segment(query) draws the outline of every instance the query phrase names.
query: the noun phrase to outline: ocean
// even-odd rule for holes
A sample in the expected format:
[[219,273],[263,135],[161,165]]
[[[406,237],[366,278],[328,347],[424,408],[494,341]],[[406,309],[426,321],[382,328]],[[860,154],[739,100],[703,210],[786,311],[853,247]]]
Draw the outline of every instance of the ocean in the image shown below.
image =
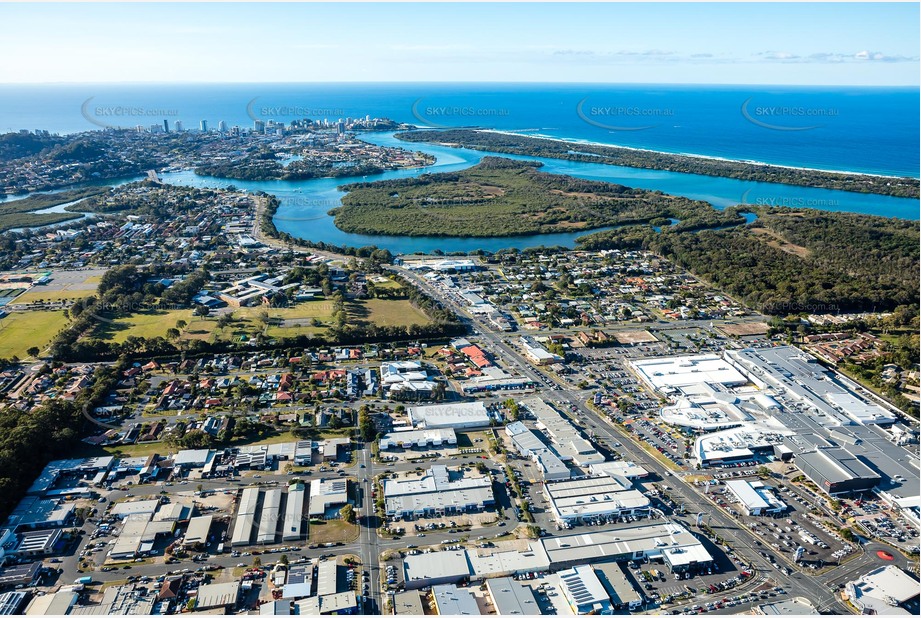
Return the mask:
[[182,123],[184,129],[197,129],[202,119],[214,130],[222,120],[228,126],[252,126],[255,120],[289,121],[298,118],[384,117],[421,126],[440,127],[473,126],[574,140],[800,167],[919,178],[919,90],[915,88],[664,85],[531,84],[406,84],[54,85],[0,85],[0,132],[40,128],[64,134],[111,126],[128,127]]

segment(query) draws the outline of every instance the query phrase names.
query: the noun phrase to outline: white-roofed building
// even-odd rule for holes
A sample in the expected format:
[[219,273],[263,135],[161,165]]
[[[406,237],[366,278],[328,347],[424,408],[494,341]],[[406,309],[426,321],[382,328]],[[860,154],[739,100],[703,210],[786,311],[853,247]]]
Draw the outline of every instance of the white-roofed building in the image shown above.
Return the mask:
[[754,516],[769,514],[778,514],[783,512],[787,509],[787,505],[773,494],[772,489],[760,481],[751,482],[746,480],[726,480],[725,484],[726,488],[738,502],[743,510],[747,515]]
[[562,594],[573,614],[579,615],[592,614],[608,614],[612,612],[611,600],[605,588],[595,573],[593,568],[588,565],[582,565],[559,573]]
[[918,615],[920,586],[918,581],[896,566],[889,565],[874,569],[859,579],[845,584],[845,595],[847,600],[863,614],[896,615]]
[[489,426],[490,416],[488,411],[482,402],[471,402],[453,403],[422,406],[412,406],[407,408],[407,413],[412,425],[418,428],[430,429],[449,428],[457,429]]
[[305,485],[300,483],[289,486],[285,510],[285,514],[282,535],[282,541],[294,541],[301,540],[303,536],[303,520],[305,501],[305,497],[307,493]]
[[260,494],[259,488],[255,487],[247,487],[242,492],[239,502],[232,535],[231,542],[232,546],[250,545]]
[[682,388],[704,383],[717,384],[727,386],[741,386],[748,382],[747,378],[721,357],[714,354],[695,355],[641,359],[626,362],[631,367],[641,380],[654,391],[664,393],[675,393]]
[[109,513],[123,519],[129,516],[141,514],[148,515],[148,520],[158,509],[161,502],[157,499],[151,500],[139,500],[127,502],[121,502],[114,505]]
[[182,450],[175,454],[173,458],[174,466],[180,468],[191,468],[204,467],[216,454],[215,450],[203,449],[197,449],[195,450]]
[[231,609],[235,607],[240,597],[241,583],[239,580],[229,582],[203,585],[198,588],[197,598],[195,607],[198,611],[219,608]]
[[110,552],[111,559],[126,559],[135,557],[139,551],[146,532],[147,526],[151,518],[151,513],[142,513],[129,515],[124,518],[124,522],[120,533],[115,543]]
[[454,616],[469,615],[481,615],[480,611],[473,593],[467,588],[459,588],[453,584],[433,585],[432,592],[435,606],[439,615],[450,615]]
[[625,516],[647,517],[650,511],[650,501],[643,493],[633,488],[631,483],[625,479],[605,475],[570,480],[545,483],[543,487],[556,522],[570,526],[574,524],[605,520]]
[[388,518],[396,519],[447,515],[459,513],[480,511],[495,503],[490,476],[464,476],[457,474],[453,476],[444,465],[433,465],[428,472],[421,477],[412,476],[399,479],[386,479],[384,483],[385,511]]
[[275,542],[276,534],[280,519],[282,491],[279,487],[265,490],[256,540],[257,543],[266,544],[270,544]]
[[547,553],[552,568],[564,568],[594,562],[651,559],[661,558],[673,572],[686,571],[698,566],[706,566],[712,562],[712,558],[697,538],[683,526],[673,521],[657,520],[620,525],[603,531],[548,537],[541,541]]
[[532,589],[508,577],[486,579],[486,586],[497,614],[502,616],[521,615],[540,615],[541,611]]
[[521,421],[508,424],[505,428],[505,432],[511,439],[513,445],[518,453],[522,456],[530,458],[538,464],[544,480],[557,480],[568,479],[571,475],[571,471],[549,446],[543,443],[535,432],[528,429]]
[[524,336],[518,339],[524,354],[528,360],[537,365],[548,365],[564,361],[563,357],[550,352],[531,337]]
[[320,479],[310,483],[309,516],[313,518],[333,518],[338,515],[332,511],[337,511],[348,502],[348,479]]
[[634,462],[621,460],[617,461],[603,462],[590,465],[589,470],[593,476],[599,476],[603,474],[616,477],[622,477],[631,480],[648,477],[649,471]]
[[520,401],[535,417],[539,428],[543,430],[551,442],[552,449],[561,460],[565,462],[571,461],[577,466],[586,466],[605,461],[605,457],[565,418],[556,410],[540,399],[535,397]]
[[457,440],[454,428],[438,428],[391,432],[380,438],[380,449],[385,450],[400,448],[406,449],[419,448],[436,448],[456,446]]
[[206,545],[208,541],[208,537],[213,520],[213,515],[204,515],[202,516],[193,517],[190,521],[183,541],[183,545],[190,546],[196,546],[200,547]]

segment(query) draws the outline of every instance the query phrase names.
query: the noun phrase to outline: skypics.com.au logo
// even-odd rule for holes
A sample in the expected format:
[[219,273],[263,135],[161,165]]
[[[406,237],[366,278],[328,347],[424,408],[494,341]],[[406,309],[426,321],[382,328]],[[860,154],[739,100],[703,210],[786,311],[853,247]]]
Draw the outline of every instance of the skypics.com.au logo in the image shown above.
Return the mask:
[[[419,98],[413,104],[411,110],[413,117],[426,127],[447,129],[465,125],[476,124],[477,120],[496,118],[506,118],[510,116],[510,110],[505,108],[483,107],[464,105],[426,105],[423,98]],[[443,124],[453,121],[451,124]]]
[[641,131],[658,127],[661,123],[650,123],[650,119],[663,118],[675,118],[675,109],[659,107],[649,107],[634,105],[587,105],[588,97],[579,101],[576,107],[576,113],[579,118],[589,125],[611,131]]
[[822,123],[816,124],[816,119],[833,119],[839,117],[839,110],[835,108],[813,107],[798,105],[759,105],[754,103],[754,97],[750,97],[741,104],[741,114],[746,120],[755,125],[764,128],[777,131],[796,132],[813,130],[826,126]]
[[341,108],[329,106],[303,104],[296,102],[280,102],[259,103],[261,97],[255,97],[246,104],[246,114],[253,122],[263,122],[271,120],[281,120],[320,119],[337,120],[345,116],[345,111]]
[[[87,121],[96,126],[107,129],[133,129],[137,127],[162,129],[167,130],[168,122],[179,117],[180,113],[178,109],[132,105],[106,105],[94,104],[95,97],[90,97],[81,104],[81,114]],[[147,126],[152,121],[156,124]]]
[[768,195],[750,196],[753,190],[749,189],[744,192],[741,197],[740,205],[745,205],[775,207],[804,208],[833,209],[840,206],[839,200],[822,198],[812,198],[797,196],[788,196]]

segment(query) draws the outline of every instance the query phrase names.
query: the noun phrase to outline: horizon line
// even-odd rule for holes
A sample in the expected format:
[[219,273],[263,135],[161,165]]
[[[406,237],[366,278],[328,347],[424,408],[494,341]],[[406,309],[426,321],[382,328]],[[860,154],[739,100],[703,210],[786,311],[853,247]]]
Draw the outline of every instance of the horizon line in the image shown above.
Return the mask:
[[114,86],[213,85],[356,85],[379,85],[383,86],[404,85],[531,85],[576,86],[700,86],[723,87],[787,87],[810,88],[868,88],[881,89],[886,88],[921,89],[921,82],[914,84],[874,84],[840,83],[818,84],[742,82],[736,83],[704,82],[607,82],[561,81],[494,80],[478,81],[359,81],[354,81],[44,81],[0,82],[0,87],[17,86]]

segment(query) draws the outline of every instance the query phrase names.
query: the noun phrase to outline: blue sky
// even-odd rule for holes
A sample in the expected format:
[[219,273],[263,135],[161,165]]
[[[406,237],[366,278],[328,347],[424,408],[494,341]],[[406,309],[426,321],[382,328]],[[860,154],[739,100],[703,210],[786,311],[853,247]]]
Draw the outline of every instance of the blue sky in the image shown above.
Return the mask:
[[0,4],[1,42],[0,83],[37,82],[452,82],[559,82],[859,85],[919,85],[919,7],[918,3],[612,4],[84,4],[5,4]]

